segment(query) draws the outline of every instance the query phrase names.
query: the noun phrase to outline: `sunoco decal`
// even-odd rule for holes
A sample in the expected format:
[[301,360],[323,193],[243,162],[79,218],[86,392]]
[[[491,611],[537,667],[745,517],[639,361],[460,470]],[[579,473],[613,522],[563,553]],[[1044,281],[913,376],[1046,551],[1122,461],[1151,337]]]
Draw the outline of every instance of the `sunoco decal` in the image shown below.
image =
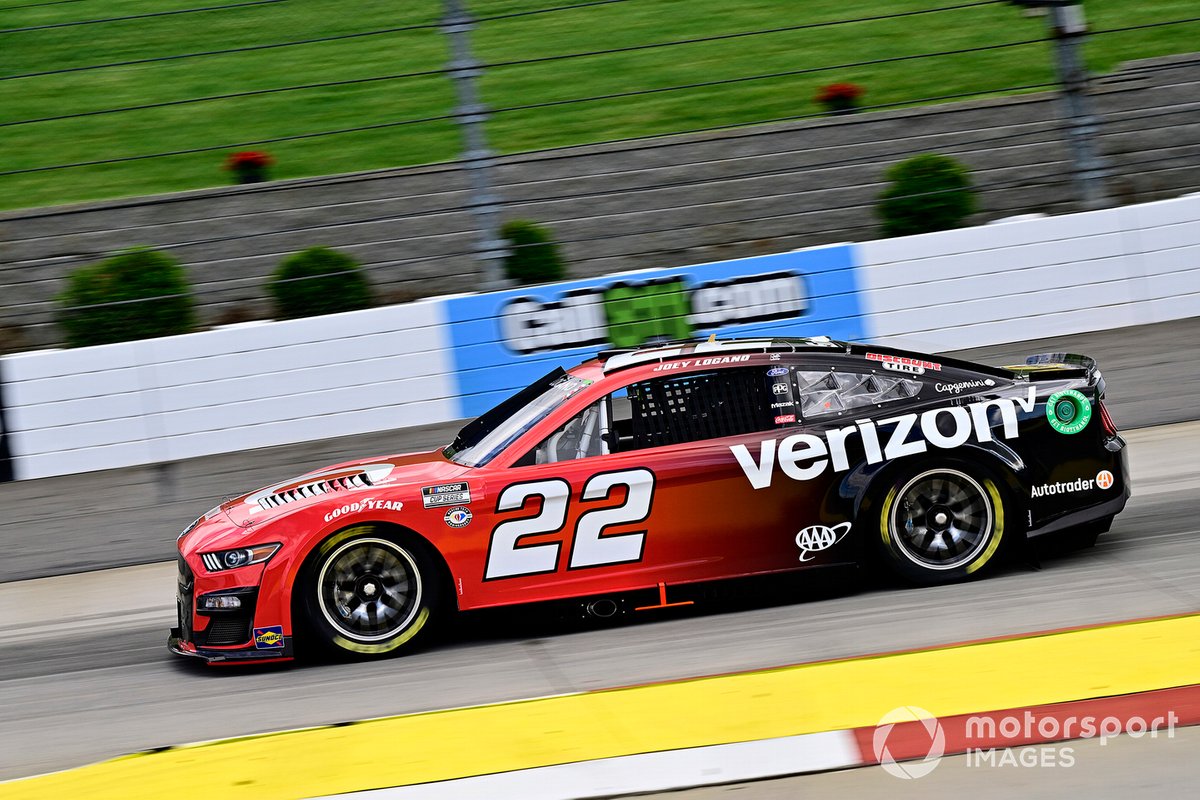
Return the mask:
[[[768,488],[773,481],[776,463],[788,479],[799,481],[813,480],[831,468],[835,473],[850,469],[846,441],[856,436],[860,439],[869,465],[927,452],[930,446],[941,449],[952,449],[970,441],[985,442],[994,440],[989,418],[993,410],[999,413],[1001,424],[1000,439],[1018,438],[1017,407],[1030,414],[1036,405],[1036,387],[1030,386],[1026,397],[1008,397],[975,402],[965,406],[935,408],[920,414],[912,413],[875,421],[862,420],[853,425],[827,431],[820,435],[805,433],[795,434],[780,440],[769,439],[758,445],[759,451],[755,456],[744,443],[729,447],[754,489]],[[938,428],[940,418],[950,422],[951,433],[944,433]],[[884,439],[878,427],[895,424]],[[915,438],[910,436],[915,428],[918,432]]]
[[424,487],[421,490],[423,506],[427,508],[468,504],[471,503],[470,485],[466,482],[451,483]]
[[269,626],[253,629],[253,638],[256,649],[279,649],[284,647],[284,638],[282,626],[277,625],[275,626]]
[[851,522],[845,522],[831,527],[820,525],[810,526],[800,531],[796,536],[795,541],[801,552],[799,559],[802,563],[810,560],[814,553],[828,549],[845,537],[851,527]]
[[401,511],[403,507],[403,502],[390,500],[382,501],[371,498],[366,498],[345,505],[328,513],[324,516],[324,522],[330,522],[343,516],[361,511],[374,510],[384,510]]

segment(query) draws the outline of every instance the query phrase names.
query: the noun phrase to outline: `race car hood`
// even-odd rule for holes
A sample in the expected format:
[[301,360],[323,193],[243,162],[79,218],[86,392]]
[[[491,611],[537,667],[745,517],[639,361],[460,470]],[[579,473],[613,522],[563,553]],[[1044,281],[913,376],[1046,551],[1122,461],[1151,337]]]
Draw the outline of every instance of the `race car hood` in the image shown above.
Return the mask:
[[443,483],[460,477],[470,469],[447,460],[439,449],[427,452],[361,459],[329,466],[246,494],[223,503],[220,508],[227,518],[240,528],[256,525],[303,507],[329,501],[342,501],[346,492],[378,486],[397,490],[411,484]]

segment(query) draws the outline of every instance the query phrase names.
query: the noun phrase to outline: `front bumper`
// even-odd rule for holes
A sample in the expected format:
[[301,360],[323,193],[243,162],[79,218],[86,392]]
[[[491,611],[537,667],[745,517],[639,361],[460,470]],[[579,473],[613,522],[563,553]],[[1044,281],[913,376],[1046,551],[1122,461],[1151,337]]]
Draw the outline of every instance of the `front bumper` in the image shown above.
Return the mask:
[[[259,663],[292,660],[294,643],[281,624],[263,625],[257,622],[262,565],[251,565],[243,570],[213,575],[195,571],[181,553],[178,559],[177,625],[171,629],[167,644],[170,651],[176,655],[201,659],[209,663],[253,662]],[[198,609],[197,600],[207,595],[236,596],[242,601],[236,610]]]
[[199,648],[194,644],[184,640],[179,627],[172,627],[167,644],[169,650],[176,655],[200,659],[208,663],[225,663],[246,662],[269,663],[293,660],[294,656],[292,637],[287,636],[283,637],[283,646],[279,648],[257,649],[252,646],[244,649],[225,649]]

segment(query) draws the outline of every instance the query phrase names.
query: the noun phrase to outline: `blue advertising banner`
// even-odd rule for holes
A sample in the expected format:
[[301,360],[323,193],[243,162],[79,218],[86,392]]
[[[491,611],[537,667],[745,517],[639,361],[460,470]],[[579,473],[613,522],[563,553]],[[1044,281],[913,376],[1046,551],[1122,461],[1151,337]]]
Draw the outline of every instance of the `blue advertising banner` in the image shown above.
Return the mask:
[[447,299],[446,310],[463,417],[475,417],[557,366],[568,368],[609,347],[630,347],[653,341],[696,337],[809,336],[825,335],[835,339],[862,339],[863,330],[853,245],[838,245],[679,268],[640,271]]

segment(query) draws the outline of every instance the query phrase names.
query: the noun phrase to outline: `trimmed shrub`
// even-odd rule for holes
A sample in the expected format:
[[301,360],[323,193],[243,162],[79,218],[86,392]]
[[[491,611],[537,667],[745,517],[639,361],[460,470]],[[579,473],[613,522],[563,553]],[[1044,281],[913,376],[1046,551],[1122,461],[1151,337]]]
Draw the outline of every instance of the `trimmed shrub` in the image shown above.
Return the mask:
[[502,226],[501,234],[509,243],[510,251],[504,262],[506,277],[522,285],[559,281],[565,276],[565,269],[557,247],[548,229],[529,220],[513,220]]
[[887,171],[886,178],[891,184],[880,196],[877,212],[882,220],[884,232],[890,236],[910,235],[950,229],[960,227],[975,209],[976,204],[968,170],[955,159],[937,154],[922,154],[897,163]]
[[355,259],[343,253],[324,247],[313,247],[294,254],[284,260],[271,278],[269,289],[274,301],[276,318],[290,319],[356,310],[369,307],[372,302],[371,288],[361,267]]
[[192,297],[185,273],[178,261],[164,253],[150,248],[142,247],[124,251],[100,263],[80,268],[69,275],[67,287],[57,298],[61,308],[59,320],[66,333],[69,346],[80,347],[187,333],[193,329],[195,317]]

